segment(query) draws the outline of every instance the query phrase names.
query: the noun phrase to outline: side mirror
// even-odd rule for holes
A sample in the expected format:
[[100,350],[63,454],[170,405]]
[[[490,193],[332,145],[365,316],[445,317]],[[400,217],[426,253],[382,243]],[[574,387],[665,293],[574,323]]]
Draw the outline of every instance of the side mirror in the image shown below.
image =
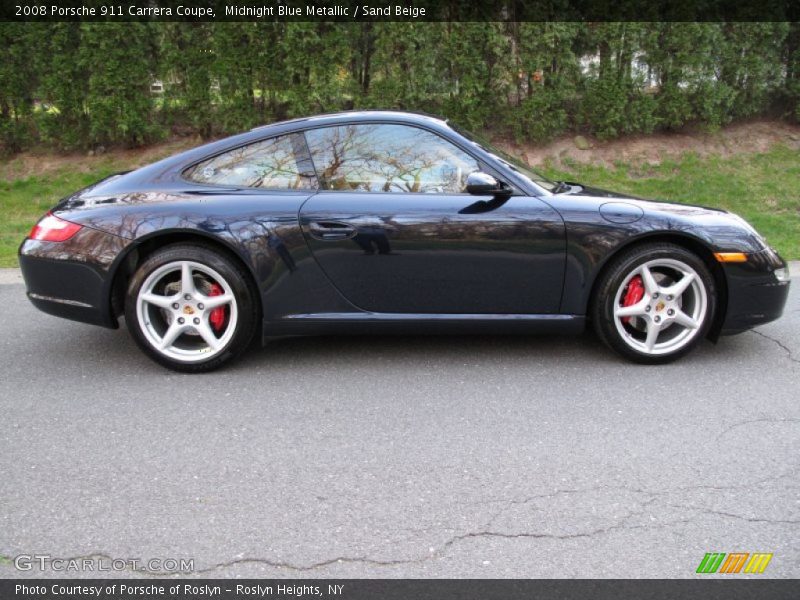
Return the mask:
[[469,173],[466,183],[466,192],[473,195],[510,195],[511,191],[501,182],[491,175],[479,171]]

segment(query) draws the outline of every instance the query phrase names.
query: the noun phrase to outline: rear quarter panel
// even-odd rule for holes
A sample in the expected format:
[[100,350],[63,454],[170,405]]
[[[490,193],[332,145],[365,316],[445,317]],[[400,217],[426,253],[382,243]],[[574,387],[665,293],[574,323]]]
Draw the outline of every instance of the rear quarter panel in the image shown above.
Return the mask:
[[110,233],[126,241],[126,246],[115,258],[110,266],[111,273],[115,272],[131,254],[149,242],[169,243],[170,239],[181,239],[190,234],[200,241],[205,239],[223,246],[240,260],[251,274],[261,297],[265,320],[278,319],[295,311],[348,310],[353,309],[330,285],[311,256],[299,226],[297,215],[301,205],[312,192],[216,191],[212,194],[192,190],[123,192],[112,195],[86,196],[61,207],[55,214],[99,231]]

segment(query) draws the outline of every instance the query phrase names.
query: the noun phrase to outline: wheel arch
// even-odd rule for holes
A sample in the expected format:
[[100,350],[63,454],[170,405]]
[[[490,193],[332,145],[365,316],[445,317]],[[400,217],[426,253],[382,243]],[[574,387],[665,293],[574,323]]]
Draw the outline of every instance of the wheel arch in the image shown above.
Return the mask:
[[154,252],[168,245],[179,243],[197,243],[214,249],[237,263],[246,273],[257,303],[260,319],[263,314],[262,301],[257,279],[252,267],[232,244],[219,237],[195,230],[176,229],[172,230],[162,230],[143,236],[127,246],[111,267],[107,293],[109,314],[114,322],[124,311],[124,299],[130,278],[143,261]]
[[727,310],[728,296],[727,278],[720,264],[715,258],[712,248],[700,238],[685,234],[659,231],[647,234],[628,241],[615,249],[599,265],[593,280],[590,292],[586,300],[585,311],[586,316],[591,314],[590,308],[595,300],[598,284],[614,259],[622,253],[640,245],[657,242],[670,243],[680,246],[693,253],[703,260],[714,278],[717,294],[714,320],[706,336],[714,342],[718,339]]

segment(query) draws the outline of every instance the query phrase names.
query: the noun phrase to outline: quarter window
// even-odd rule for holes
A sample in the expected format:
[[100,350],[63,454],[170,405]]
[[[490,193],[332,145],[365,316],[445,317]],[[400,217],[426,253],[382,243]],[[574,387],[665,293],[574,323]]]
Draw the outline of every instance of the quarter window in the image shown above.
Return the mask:
[[465,189],[467,176],[480,168],[475,159],[438,135],[419,128],[392,124],[355,124],[306,130],[306,138],[322,189],[333,190],[354,190],[374,192],[417,193],[462,193]]
[[316,178],[302,134],[291,134],[265,140],[229,151],[197,164],[184,173],[185,178],[199,183],[240,187],[295,190],[308,190],[317,188]]

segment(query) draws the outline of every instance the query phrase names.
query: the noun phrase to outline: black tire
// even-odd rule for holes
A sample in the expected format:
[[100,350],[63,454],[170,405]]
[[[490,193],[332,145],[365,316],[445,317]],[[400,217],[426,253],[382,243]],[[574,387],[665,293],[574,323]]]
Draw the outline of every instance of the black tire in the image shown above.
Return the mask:
[[[686,248],[670,243],[644,243],[621,253],[607,265],[598,279],[589,315],[598,336],[606,345],[627,359],[641,364],[664,364],[675,360],[692,351],[706,336],[714,320],[717,306],[717,293],[714,279],[704,261]],[[622,317],[617,323],[615,315],[615,303],[619,294],[626,290],[626,281],[645,265],[655,264],[657,270],[659,260],[676,261],[692,269],[697,276],[693,279],[703,290],[693,287],[689,288],[699,299],[687,300],[706,306],[702,318],[694,321],[698,327],[683,327],[688,332],[684,341],[678,340],[674,350],[659,350],[657,355],[637,346],[647,346],[642,339],[659,311],[666,317],[665,303],[650,299],[647,293],[642,301],[648,312],[637,318],[646,331],[636,332]],[[660,267],[666,273],[670,272],[668,267]],[[673,322],[670,326],[682,327]],[[658,277],[669,277],[660,273]],[[701,298],[704,290],[705,301]],[[619,328],[626,332],[625,337]],[[633,317],[628,317],[629,324]]]
[[[259,306],[256,300],[256,292],[248,274],[234,259],[225,253],[199,243],[181,243],[163,247],[152,254],[140,265],[130,280],[125,298],[125,317],[127,326],[134,340],[146,355],[159,364],[172,370],[190,373],[208,372],[218,368],[238,356],[248,347],[259,327]],[[180,360],[166,354],[155,347],[152,334],[144,331],[137,308],[140,291],[151,275],[162,269],[169,269],[172,263],[190,262],[200,268],[208,268],[219,275],[235,299],[226,310],[231,311],[235,306],[236,316],[235,325],[225,334],[226,342],[213,350],[209,347],[208,351],[214,353],[207,359],[194,357],[190,360]],[[193,280],[197,281],[197,271],[190,271]],[[229,327],[235,322],[229,315]],[[144,318],[146,325],[150,325],[149,318]],[[181,333],[177,339],[183,339]]]

